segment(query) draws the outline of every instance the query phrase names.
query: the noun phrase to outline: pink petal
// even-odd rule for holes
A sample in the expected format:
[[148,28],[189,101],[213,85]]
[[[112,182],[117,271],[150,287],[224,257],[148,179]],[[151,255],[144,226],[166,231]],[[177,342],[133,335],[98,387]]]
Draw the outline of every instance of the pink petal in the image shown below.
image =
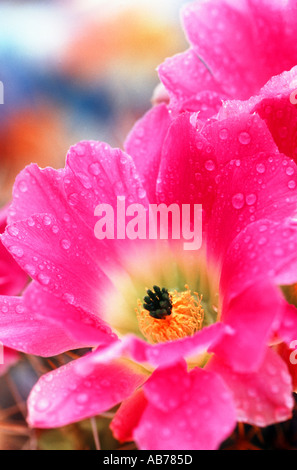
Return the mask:
[[235,160],[245,160],[249,161],[252,155],[256,155],[261,151],[274,154],[279,152],[272,138],[267,126],[257,115],[251,115],[243,110],[218,121],[211,121],[201,129],[201,133],[207,140],[209,145],[214,147],[218,164],[225,164]]
[[193,336],[182,339],[169,342],[155,344],[153,345],[133,336],[130,336],[123,339],[122,348],[122,353],[132,357],[136,362],[148,363],[154,366],[169,366],[184,358],[196,357],[210,350],[226,336],[232,336],[233,332],[230,328],[220,322],[204,328]]
[[296,351],[296,342],[292,343],[291,347],[289,347],[284,343],[279,344],[277,347],[277,352],[278,354],[282,359],[285,363],[291,376],[292,382],[292,389],[296,394],[297,388],[297,367],[296,360],[297,356]]
[[295,222],[285,221],[281,224],[276,221],[271,221],[264,219],[251,224],[244,229],[234,240],[227,251],[222,269],[221,280],[221,288],[222,292],[230,292],[235,294],[254,284],[264,278],[267,278],[277,285],[291,285],[297,281],[297,228]]
[[265,83],[265,70],[257,68],[255,57],[254,40],[252,33],[251,19],[243,12],[230,6],[226,1],[220,2],[216,1],[206,2],[193,2],[184,9],[183,20],[188,39],[199,56],[203,58],[216,80],[223,88],[227,94],[243,99],[247,97],[259,88],[259,84]]
[[69,303],[69,298],[62,296],[62,299],[57,298],[43,288],[36,282],[32,282],[29,287],[25,292],[23,298],[23,303],[27,309],[35,311],[36,320],[46,323],[53,323],[54,327],[63,329],[67,326],[67,335],[73,338],[75,344],[80,344],[80,347],[90,347],[108,344],[118,339],[112,331],[110,327],[105,323],[99,317],[74,306]]
[[[3,355],[3,363],[0,362],[0,376],[4,375],[8,370],[9,368],[19,361],[20,357],[20,355],[15,351],[9,348],[4,348]],[[0,357],[2,360],[2,352],[0,352]]]
[[232,391],[236,405],[237,413],[237,420],[259,426],[266,426],[273,423],[287,420],[291,417],[294,404],[292,393],[292,382],[286,366],[280,357],[273,350],[268,349],[258,370],[253,373],[242,374],[234,372],[228,363],[221,361],[218,357],[214,357],[207,365],[207,369],[221,376],[230,390]]
[[168,91],[171,99],[170,106],[176,111],[199,111],[199,118],[205,119],[216,113],[220,109],[222,99],[228,96],[224,93],[220,84],[213,76],[194,51],[191,49],[183,53],[167,59],[158,69],[159,75],[162,82]]
[[[144,189],[132,158],[128,155],[119,149],[114,149],[102,142],[86,141],[71,147],[68,153],[65,171],[64,186],[68,201],[74,210],[91,230],[94,236],[94,210],[98,204],[109,203],[115,210],[117,203],[117,196],[124,196],[127,200],[127,204],[136,203],[141,203],[145,208],[148,204],[148,200]],[[116,246],[121,244],[118,240],[113,246],[117,253]],[[123,242],[126,247],[125,239]]]
[[[220,113],[220,119],[243,111],[253,113],[257,113],[266,123],[280,151],[296,161],[297,159],[295,140],[297,124],[297,110],[291,96],[297,88],[297,67],[294,67],[291,71],[282,73],[281,75],[274,77],[263,87],[258,96],[253,97],[246,102],[240,102],[234,101],[224,103],[224,107]],[[292,167],[289,161],[284,161],[285,168],[289,176],[294,174],[294,166]]]
[[153,106],[157,106],[163,103],[167,105],[169,104],[170,98],[168,93],[165,87],[162,83],[159,83],[155,88],[153,92],[153,95],[151,99]]
[[[28,282],[28,276],[20,267],[15,261],[11,255],[4,246],[0,240],[0,295],[15,295],[19,294]],[[4,232],[7,222],[8,206],[0,211],[0,233]]]
[[185,361],[170,367],[156,370],[144,386],[144,391],[148,404],[134,433],[134,438],[140,449],[145,450],[185,450],[216,449],[220,444],[232,431],[235,425],[235,415],[231,396],[220,377],[215,374],[207,372],[202,369],[196,368],[187,373]]
[[10,220],[15,222],[7,228],[3,241],[21,266],[36,280],[48,290],[58,296],[62,293],[70,299],[73,305],[95,313],[104,311],[103,300],[100,292],[114,288],[107,275],[116,268],[120,270],[120,256],[127,253],[127,246],[134,246],[130,240],[96,240],[94,230],[97,220],[94,214],[95,207],[101,203],[107,203],[115,207],[118,195],[126,197],[129,202],[138,202],[147,207],[148,202],[131,158],[118,149],[112,149],[105,144],[96,142],[83,142],[71,148],[68,155],[66,169],[57,171],[49,169],[41,170],[36,165],[31,165],[18,176],[14,190],[14,200],[11,211]]
[[[84,239],[79,239],[72,225],[79,226],[76,218],[64,220],[61,216],[58,220],[50,212],[43,215],[34,215],[27,219],[9,225],[2,237],[3,243],[25,271],[42,286],[58,297],[64,295],[65,299],[69,299],[72,304],[85,310],[96,312],[102,308],[100,289],[105,289],[110,286],[110,282],[99,266],[99,256],[97,253],[97,262],[94,253],[97,241],[97,248],[101,246],[93,235],[88,234],[85,225],[79,220],[80,232],[84,235]],[[86,246],[89,238],[88,249]]]
[[33,389],[28,400],[28,422],[31,427],[46,428],[59,427],[97,415],[111,408],[128,397],[145,381],[147,376],[142,373],[125,361],[121,360],[108,361],[95,365],[92,360],[92,354],[87,355],[41,377]]
[[112,431],[115,438],[121,442],[133,441],[133,430],[137,427],[142,414],[145,409],[147,405],[147,399],[146,399],[142,388],[136,390],[131,396],[122,403],[119,409],[116,413],[111,423],[110,427]]
[[170,116],[166,106],[163,104],[154,107],[137,122],[128,136],[125,143],[125,148],[128,154],[133,157],[137,170],[138,170],[151,203],[155,202],[156,183],[160,162],[163,143],[170,124]]
[[296,165],[283,155],[267,153],[264,151],[248,160],[238,160],[228,163],[220,174],[221,179],[217,190],[218,195],[212,209],[212,217],[209,227],[209,251],[218,255],[223,253],[226,246],[250,223],[266,218],[277,221],[283,220],[287,217],[294,215],[297,201],[297,180],[295,174],[287,174],[285,163],[291,167],[293,172],[297,171]]
[[[33,302],[26,305],[22,297],[4,296],[0,296],[0,340],[5,346],[30,354],[47,357],[53,356],[69,350],[84,347],[86,344],[74,339],[65,332],[65,325],[58,325],[53,323],[50,317],[56,309],[62,306],[54,298],[49,305],[44,306],[42,302]],[[45,308],[49,318],[39,316]]]
[[293,305],[284,302],[283,310],[279,325],[277,325],[276,332],[278,338],[282,339],[286,344],[290,346],[291,342],[297,340],[297,308]]
[[[297,108],[290,101],[290,95],[288,92],[284,97],[279,96],[281,89],[279,89],[278,96],[268,97],[263,96],[261,101],[253,108],[251,112],[257,112],[266,123],[280,151],[296,161],[297,161],[297,153],[295,144],[297,124]],[[287,162],[286,169],[288,175],[293,175],[294,173],[289,161]]]
[[150,366],[168,366],[174,364],[181,359],[187,358],[188,359],[193,358],[197,359],[200,355],[215,347],[226,336],[233,336],[233,329],[219,322],[204,328],[193,336],[169,342],[155,344],[151,344],[133,335],[125,335],[121,341],[114,342],[107,350],[98,349],[92,356],[92,360],[96,363],[100,363],[105,359],[108,352],[108,358],[114,358],[125,357],[138,363],[143,364],[150,364]]
[[221,317],[221,321],[230,326],[234,331],[233,335],[223,337],[220,343],[209,349],[219,356],[234,369],[240,372],[244,372],[257,369],[263,360],[266,349],[266,345],[272,334],[275,322],[282,313],[283,299],[278,289],[268,281],[263,279],[249,287],[240,294],[234,297],[229,296],[225,297]]
[[[163,83],[168,90],[171,98],[170,104],[173,109],[182,110],[191,110],[191,102],[195,101],[201,92],[217,92],[218,98],[224,99],[228,96],[239,99],[247,99],[261,88],[270,77],[290,68],[296,64],[297,50],[294,39],[297,11],[292,0],[285,6],[283,2],[260,0],[249,0],[245,2],[230,2],[218,0],[204,2],[198,1],[185,6],[183,17],[184,26],[189,41],[192,46],[190,50],[166,60],[159,69],[159,74]],[[198,101],[196,110],[200,110]],[[204,111],[202,106],[202,115]]]
[[[199,132],[198,134],[196,125],[200,126],[202,124],[197,121],[197,116],[184,113],[173,121],[166,138],[164,145],[157,187],[157,194],[158,202],[168,204],[175,203],[179,204],[202,203],[207,215],[210,210],[214,197],[213,182],[215,171],[210,172],[206,170],[207,162],[212,161],[214,171],[216,163],[216,156],[213,148]],[[185,166],[185,154],[187,159],[187,163]]]
[[[158,201],[168,205],[172,203],[201,203],[203,207],[203,221],[208,233],[208,251],[218,259],[223,256],[232,239],[249,224],[264,217],[279,220],[294,214],[297,200],[297,187],[294,175],[288,174],[284,163],[296,170],[294,163],[279,153],[265,124],[257,115],[247,115],[233,116],[223,121],[207,124],[198,132],[196,115],[189,115],[185,113],[173,122],[165,139],[157,187]],[[184,165],[184,155],[187,155],[188,164]],[[277,203],[272,199],[277,197]]]

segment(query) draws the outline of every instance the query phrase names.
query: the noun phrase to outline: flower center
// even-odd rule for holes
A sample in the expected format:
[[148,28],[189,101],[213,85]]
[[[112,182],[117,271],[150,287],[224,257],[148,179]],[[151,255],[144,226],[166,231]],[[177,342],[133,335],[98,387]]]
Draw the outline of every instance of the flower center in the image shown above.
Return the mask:
[[192,294],[188,286],[186,284],[185,291],[181,292],[174,291],[170,292],[165,288],[154,286],[153,290],[147,290],[147,296],[144,297],[144,304],[139,299],[136,311],[140,330],[144,337],[151,343],[156,343],[170,341],[193,335],[194,333],[202,328],[204,313],[201,303],[202,298],[196,293]]
[[167,316],[172,314],[172,303],[171,296],[166,288],[161,288],[157,286],[153,287],[154,292],[150,290],[146,290],[148,295],[144,297],[144,303],[143,305],[144,309],[148,310],[150,316],[156,319],[163,319]]

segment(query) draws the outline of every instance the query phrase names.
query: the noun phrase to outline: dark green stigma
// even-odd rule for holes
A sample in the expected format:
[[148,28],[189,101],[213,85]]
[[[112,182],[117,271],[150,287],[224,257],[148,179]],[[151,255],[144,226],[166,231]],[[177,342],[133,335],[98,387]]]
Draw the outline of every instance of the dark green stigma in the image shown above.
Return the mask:
[[172,304],[171,297],[167,289],[163,287],[162,289],[157,286],[153,286],[153,291],[148,289],[147,292],[147,296],[144,297],[144,301],[143,305],[144,309],[148,310],[151,317],[158,319],[163,319],[167,316],[171,315],[172,309]]

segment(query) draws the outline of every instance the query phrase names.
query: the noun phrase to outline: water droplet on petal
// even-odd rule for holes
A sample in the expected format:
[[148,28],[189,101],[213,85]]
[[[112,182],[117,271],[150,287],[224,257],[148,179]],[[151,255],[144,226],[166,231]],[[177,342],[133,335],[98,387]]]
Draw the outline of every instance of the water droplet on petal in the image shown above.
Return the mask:
[[31,276],[33,276],[37,273],[36,272],[35,266],[27,264],[24,267],[25,271]]
[[267,238],[265,237],[261,237],[260,239],[259,237],[258,243],[259,245],[263,245],[267,243]]
[[238,137],[239,142],[243,145],[248,145],[251,141],[251,137],[249,133],[247,132],[241,132]]
[[92,163],[89,167],[89,171],[92,175],[96,176],[100,174],[100,164],[96,162],[94,163]]
[[235,209],[240,209],[244,206],[245,202],[244,199],[244,195],[241,193],[236,193],[232,198],[232,204]]
[[146,191],[142,188],[141,187],[138,191],[138,196],[140,199],[144,199],[146,196]]
[[19,229],[15,226],[9,226],[7,230],[10,235],[13,236],[17,236],[19,233]]
[[19,190],[23,193],[27,192],[28,189],[27,184],[25,181],[20,181],[19,185],[18,186]]
[[83,145],[81,144],[77,144],[74,148],[75,154],[81,157],[82,156],[85,154],[85,149]]
[[44,216],[43,218],[43,222],[45,226],[47,226],[51,224],[51,218],[48,216]]
[[287,175],[290,176],[294,174],[294,170],[293,167],[287,167],[286,172]]
[[24,306],[22,305],[17,305],[15,311],[16,309],[16,312],[20,314],[24,312],[25,310]]
[[61,242],[61,246],[64,250],[68,250],[71,246],[71,242],[69,240],[65,239],[64,238]]
[[256,200],[257,200],[257,196],[254,194],[250,194],[246,196],[246,201],[247,205],[251,206],[251,205],[255,204]]
[[264,164],[262,163],[260,163],[256,165],[256,169],[258,173],[262,174],[264,173],[266,169]]
[[86,403],[87,403],[89,398],[87,394],[83,393],[81,394],[79,394],[76,398],[76,402],[81,405],[85,404]]
[[62,299],[66,301],[67,303],[72,304],[74,303],[74,298],[73,294],[68,293],[64,293],[66,294],[63,294]]
[[229,135],[229,131],[226,129],[221,129],[219,132],[219,136],[221,140],[227,140]]
[[209,160],[205,162],[205,166],[206,170],[211,171],[213,171],[215,168],[215,163],[211,160]]
[[50,278],[47,276],[41,273],[37,276],[37,277],[39,281],[42,285],[48,285],[50,281]]
[[19,258],[23,257],[24,253],[23,249],[21,247],[13,246],[11,247],[10,248],[10,252],[14,255]]
[[49,408],[50,404],[49,400],[45,398],[41,398],[36,404],[36,410],[41,412],[45,411]]

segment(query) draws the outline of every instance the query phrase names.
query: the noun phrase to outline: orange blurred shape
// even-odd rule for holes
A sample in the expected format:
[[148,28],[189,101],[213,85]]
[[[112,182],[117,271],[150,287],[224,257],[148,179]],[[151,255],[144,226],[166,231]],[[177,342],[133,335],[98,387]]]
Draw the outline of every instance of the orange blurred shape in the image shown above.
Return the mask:
[[40,105],[32,109],[23,109],[0,124],[0,207],[10,200],[12,187],[16,176],[25,166],[31,163],[37,163],[40,167],[51,166],[58,168],[63,165],[68,144],[65,140],[65,132],[55,110],[46,105]]
[[172,24],[143,9],[130,8],[115,13],[111,18],[94,18],[84,22],[83,26],[76,33],[63,61],[64,69],[67,73],[74,74],[83,78],[98,77],[113,67],[117,70],[121,67],[132,73],[142,68],[149,68],[151,73],[159,63],[163,61],[165,57],[172,55],[184,48],[184,39],[181,31]]

